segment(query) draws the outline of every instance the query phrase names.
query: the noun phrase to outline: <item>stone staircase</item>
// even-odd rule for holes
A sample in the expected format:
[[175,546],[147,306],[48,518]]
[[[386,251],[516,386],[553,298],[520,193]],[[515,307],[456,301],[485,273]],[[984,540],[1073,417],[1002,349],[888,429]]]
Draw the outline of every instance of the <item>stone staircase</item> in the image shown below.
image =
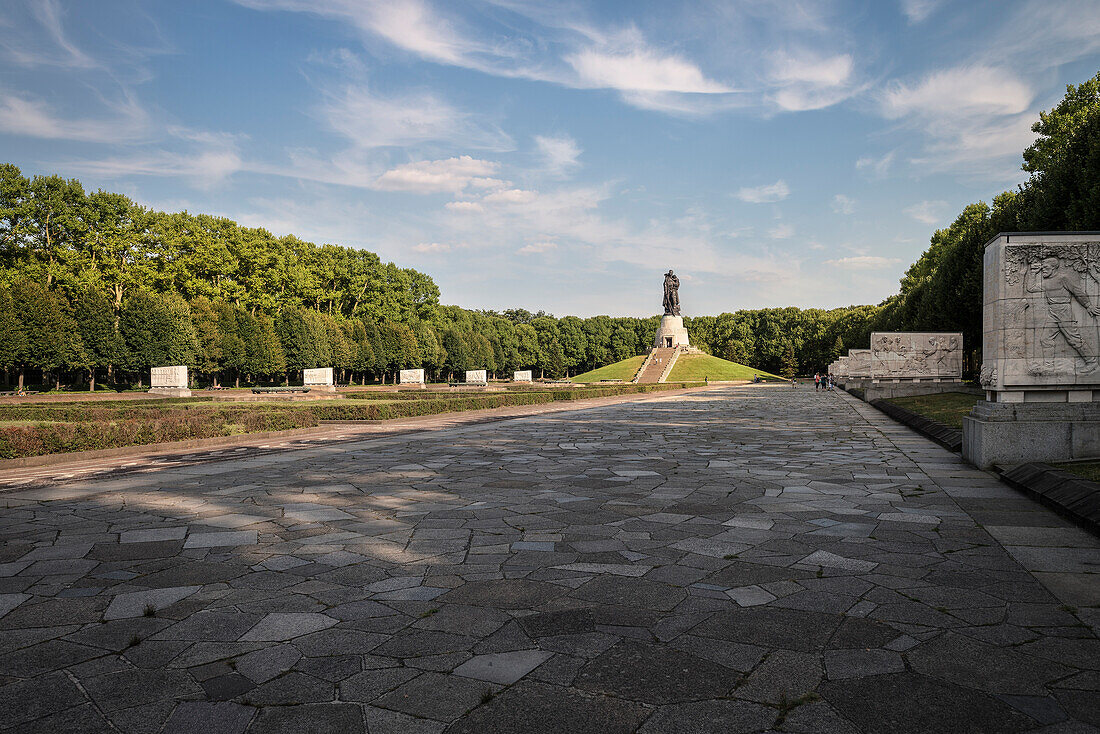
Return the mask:
[[671,362],[675,360],[679,350],[676,346],[671,348],[657,348],[652,351],[650,357],[635,381],[640,384],[661,382],[669,368]]

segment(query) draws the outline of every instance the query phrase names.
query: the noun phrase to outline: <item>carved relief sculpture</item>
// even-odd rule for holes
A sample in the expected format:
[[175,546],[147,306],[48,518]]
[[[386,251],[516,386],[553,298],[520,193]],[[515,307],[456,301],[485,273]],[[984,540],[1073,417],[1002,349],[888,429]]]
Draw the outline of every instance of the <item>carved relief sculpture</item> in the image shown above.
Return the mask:
[[1029,386],[1100,383],[1100,242],[1034,242],[1020,245],[1006,244],[1000,253],[987,253],[987,261],[1001,259],[1001,268],[987,273],[987,308],[993,318],[987,318],[986,360],[995,376],[991,383],[1003,388],[1007,385]]

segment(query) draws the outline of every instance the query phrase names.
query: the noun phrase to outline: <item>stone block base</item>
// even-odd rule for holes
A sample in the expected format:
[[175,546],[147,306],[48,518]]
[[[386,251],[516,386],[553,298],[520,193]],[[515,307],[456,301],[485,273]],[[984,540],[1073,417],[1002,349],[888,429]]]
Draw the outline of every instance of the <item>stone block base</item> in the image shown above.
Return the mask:
[[683,323],[683,318],[679,316],[664,315],[656,334],[654,344],[654,348],[665,348],[689,345],[688,333]]
[[311,392],[320,392],[335,393],[337,388],[333,385],[324,384],[320,385],[310,384],[312,385],[303,385],[309,388]]
[[179,397],[183,398],[192,397],[192,391],[187,388],[177,388],[155,387],[149,389],[147,393],[168,397]]
[[1031,462],[1053,462],[1100,458],[1100,403],[994,403],[980,400],[970,415],[963,418],[962,457],[979,468],[987,469],[993,466],[1014,466]]
[[862,385],[865,395],[864,399],[868,402],[879,399],[885,399],[952,392],[959,392],[973,394],[977,397],[984,396],[985,392],[977,388],[968,386],[958,380],[944,381],[920,380],[922,381],[875,381]]

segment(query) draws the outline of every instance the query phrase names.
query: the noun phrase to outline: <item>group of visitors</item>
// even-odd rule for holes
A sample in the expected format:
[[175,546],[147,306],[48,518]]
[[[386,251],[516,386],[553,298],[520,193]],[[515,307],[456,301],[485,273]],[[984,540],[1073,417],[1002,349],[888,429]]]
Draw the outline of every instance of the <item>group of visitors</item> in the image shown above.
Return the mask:
[[829,374],[815,373],[814,377],[815,391],[819,391],[823,390],[832,391],[834,387],[833,375]]

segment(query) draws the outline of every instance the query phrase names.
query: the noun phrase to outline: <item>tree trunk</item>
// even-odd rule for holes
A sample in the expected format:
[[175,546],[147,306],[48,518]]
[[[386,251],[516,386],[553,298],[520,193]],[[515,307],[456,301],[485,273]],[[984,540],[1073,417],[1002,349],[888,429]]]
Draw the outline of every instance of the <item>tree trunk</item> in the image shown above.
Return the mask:
[[240,375],[237,371],[235,383],[235,387],[238,388],[240,387]]
[[89,369],[89,385],[90,383],[89,391],[93,393],[95,392],[95,368],[93,367]]
[[21,391],[24,389],[25,369],[21,366],[18,373],[18,390]]

